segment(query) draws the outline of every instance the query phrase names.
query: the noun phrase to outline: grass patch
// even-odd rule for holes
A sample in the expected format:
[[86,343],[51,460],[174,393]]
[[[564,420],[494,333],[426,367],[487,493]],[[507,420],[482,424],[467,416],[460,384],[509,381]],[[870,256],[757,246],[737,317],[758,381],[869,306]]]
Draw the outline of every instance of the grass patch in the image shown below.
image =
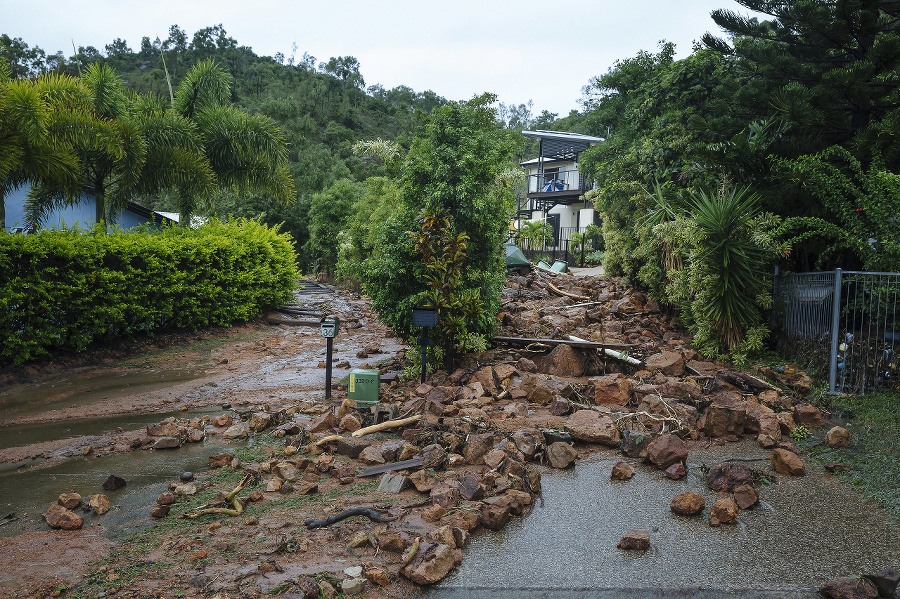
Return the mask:
[[830,450],[823,445],[811,449],[810,453],[822,461],[843,463],[850,466],[852,470],[841,475],[848,483],[877,500],[882,506],[896,517],[900,518],[900,433],[900,392],[880,392],[857,396],[843,396],[832,399],[831,408],[835,413],[852,419],[852,424],[848,428],[852,434],[851,444],[847,449]]

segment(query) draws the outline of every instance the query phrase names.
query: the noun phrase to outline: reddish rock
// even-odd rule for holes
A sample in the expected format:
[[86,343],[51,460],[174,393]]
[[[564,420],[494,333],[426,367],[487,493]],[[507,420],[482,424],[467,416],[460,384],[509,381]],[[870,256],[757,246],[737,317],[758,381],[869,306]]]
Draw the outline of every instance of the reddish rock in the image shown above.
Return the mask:
[[173,493],[169,492],[165,492],[160,495],[157,499],[157,504],[162,505],[172,505],[175,501],[175,497]]
[[392,532],[383,533],[378,536],[378,545],[382,550],[398,553],[403,553],[410,544],[410,541],[400,534]]
[[171,508],[171,505],[158,505],[153,508],[151,512],[151,516],[156,519],[161,519],[168,515]]
[[650,545],[649,531],[642,531],[632,530],[625,533],[617,545],[617,548],[625,550],[645,550],[649,549]]
[[852,577],[843,577],[827,582],[819,587],[819,593],[827,599],[876,599],[879,595],[878,591],[874,584],[866,578]]
[[210,424],[216,427],[222,428],[226,428],[231,426],[234,422],[233,417],[229,414],[223,414],[218,416],[211,419]]
[[359,418],[356,414],[349,413],[351,414],[347,414],[340,420],[339,425],[340,430],[347,432],[353,432],[360,429],[362,425]]
[[593,410],[579,410],[567,419],[564,429],[575,438],[586,442],[603,444],[612,447],[618,447],[621,439],[619,432],[615,427],[611,419]]
[[485,392],[493,396],[498,395],[499,384],[494,371],[490,366],[487,366],[474,373],[469,383],[477,382],[481,384]]
[[523,377],[520,388],[529,402],[543,405],[551,402],[555,396],[560,396],[564,398],[568,398],[572,396],[573,390],[570,383],[564,379],[559,378],[549,375],[526,373]]
[[211,468],[219,468],[224,467],[229,465],[234,457],[230,454],[226,453],[219,453],[208,456],[208,461]]
[[740,509],[736,502],[733,499],[725,497],[716,501],[711,508],[710,513],[711,514],[710,521],[710,526],[717,526],[721,524],[730,524],[735,522]]
[[851,439],[851,432],[845,428],[838,426],[836,426],[830,429],[826,435],[825,440],[826,445],[833,448],[844,448],[849,446]]
[[732,462],[726,462],[714,466],[708,471],[707,478],[707,483],[709,488],[714,491],[721,492],[732,492],[734,488],[743,484],[748,484],[752,485],[754,481],[752,472],[750,468],[743,464]]
[[825,470],[830,473],[839,472],[847,472],[851,470],[851,467],[848,465],[835,462],[825,463],[824,466]]
[[[270,426],[273,421],[274,415],[264,412],[256,412],[252,414],[248,423],[251,431],[256,432],[261,432]],[[315,432],[314,430],[309,432]]]
[[81,504],[82,498],[80,494],[72,492],[62,493],[58,498],[58,504],[63,507],[69,510],[75,509]]
[[793,476],[801,476],[805,474],[805,467],[802,461],[796,454],[784,449],[774,449],[770,456],[770,461],[776,472]]
[[460,528],[466,531],[471,531],[479,525],[480,521],[480,514],[464,510],[459,510],[445,516],[440,519],[440,524]]
[[366,579],[379,586],[386,586],[390,584],[390,578],[386,571],[380,568],[370,568],[365,570],[363,574]]
[[440,482],[434,475],[424,470],[418,470],[410,475],[409,479],[415,487],[418,492],[423,493],[430,493],[433,488]]
[[589,380],[594,386],[594,402],[597,404],[607,404],[623,406],[627,404],[630,398],[630,384],[623,374],[618,373],[609,375],[593,377]]
[[647,448],[647,458],[660,469],[665,469],[674,464],[685,462],[688,454],[688,448],[686,443],[676,435],[666,434],[658,437],[651,442]]
[[876,586],[881,597],[894,597],[896,590],[900,584],[900,570],[893,568],[886,568],[876,573],[863,576],[870,581]]
[[494,446],[495,440],[493,433],[482,433],[484,434],[469,435],[465,446],[463,447],[462,454],[468,464],[480,464],[484,463],[484,455]]
[[585,371],[586,360],[583,354],[577,349],[565,344],[559,344],[550,353],[540,359],[536,362],[539,369],[544,372],[551,375],[565,377],[582,377]]
[[736,401],[726,398],[722,398],[713,402],[707,409],[702,432],[708,436],[713,437],[722,437],[730,434],[739,435],[744,432],[746,417],[744,402]]
[[511,506],[507,504],[494,503],[487,505],[482,509],[481,516],[481,524],[487,528],[494,530],[500,530],[507,524],[512,514]]
[[533,373],[537,372],[537,367],[535,363],[531,360],[527,358],[520,358],[516,364],[518,370],[529,373]]
[[680,480],[686,476],[686,470],[685,466],[681,463],[672,464],[672,465],[665,469],[665,475],[669,478],[673,480]]
[[324,432],[328,432],[337,427],[338,423],[334,414],[330,411],[329,411],[313,420],[306,429],[308,433]]
[[700,398],[702,394],[702,390],[700,386],[694,383],[688,381],[672,380],[666,382],[659,386],[659,393],[665,397],[672,397],[681,400],[694,400]]
[[613,466],[610,479],[615,480],[626,480],[632,478],[635,473],[635,468],[630,464],[621,460]]
[[567,468],[573,465],[578,456],[577,452],[571,444],[562,442],[556,442],[549,445],[546,452],[549,465],[554,468],[562,469]]
[[826,424],[818,408],[806,403],[794,406],[793,411],[794,420],[799,424],[809,427],[822,427]]
[[780,412],[776,414],[779,423],[780,429],[783,435],[790,435],[797,426],[797,424],[793,416],[790,412]]
[[693,516],[702,512],[705,507],[705,501],[702,496],[694,492],[683,492],[674,497],[670,505],[671,511],[677,514],[687,516]]
[[53,505],[42,515],[47,524],[52,528],[66,530],[76,530],[81,529],[84,523],[84,518],[59,504]]
[[735,502],[741,510],[747,509],[757,503],[759,498],[757,491],[750,484],[743,484],[734,488],[733,495]]
[[458,488],[450,486],[446,483],[442,483],[437,485],[431,490],[430,495],[433,504],[449,509],[457,506],[459,502],[460,493]]
[[645,362],[646,369],[652,372],[661,372],[666,375],[677,377],[684,375],[684,361],[681,353],[672,351],[664,351],[651,356]]
[[453,548],[443,544],[434,544],[422,542],[416,554],[410,562],[400,570],[401,574],[416,583],[422,585],[428,585],[436,583],[445,577],[455,565],[455,558]]
[[530,459],[535,457],[544,444],[544,438],[542,433],[536,429],[522,429],[514,432],[511,437],[517,448],[523,455]]

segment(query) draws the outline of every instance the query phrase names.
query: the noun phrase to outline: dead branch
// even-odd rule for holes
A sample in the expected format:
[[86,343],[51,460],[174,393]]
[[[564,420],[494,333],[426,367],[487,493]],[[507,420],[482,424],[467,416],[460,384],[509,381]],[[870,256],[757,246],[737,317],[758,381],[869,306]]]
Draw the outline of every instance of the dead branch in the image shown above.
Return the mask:
[[[213,513],[234,516],[238,516],[242,514],[244,510],[244,505],[236,496],[242,490],[255,478],[253,473],[248,472],[243,478],[235,489],[230,492],[226,497],[224,501],[218,501],[202,506],[196,511],[189,514],[185,514],[182,518],[194,519],[203,515]],[[230,503],[235,507],[232,509],[221,506],[226,504]]]
[[339,441],[344,439],[343,435],[333,434],[321,439],[312,444],[317,447],[330,442]]
[[384,516],[373,510],[361,507],[354,507],[346,510],[334,516],[321,520],[307,519],[303,524],[309,529],[329,526],[344,519],[355,516],[365,516],[371,520],[379,523],[395,521],[398,518],[394,517]]
[[591,300],[589,297],[575,294],[563,291],[558,288],[551,283],[547,283],[549,289],[555,293],[562,296],[567,297],[578,300],[585,301]]
[[365,435],[380,431],[403,426],[417,422],[422,418],[421,414],[407,418],[387,421],[381,423],[359,429],[350,434],[354,437],[361,437]]

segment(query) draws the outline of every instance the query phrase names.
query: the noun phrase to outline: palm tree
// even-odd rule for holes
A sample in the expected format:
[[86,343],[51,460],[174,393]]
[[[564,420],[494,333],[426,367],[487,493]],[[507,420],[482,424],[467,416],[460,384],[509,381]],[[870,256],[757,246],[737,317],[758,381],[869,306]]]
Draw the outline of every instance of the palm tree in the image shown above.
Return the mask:
[[[287,145],[279,128],[272,120],[262,115],[252,115],[227,105],[232,77],[210,59],[198,63],[191,68],[179,86],[174,98],[173,106],[174,112],[195,124],[203,141],[203,150],[220,184],[233,189],[242,194],[249,192],[272,196],[282,204],[292,203],[296,196],[294,183],[287,167]],[[189,198],[183,198],[180,218],[183,223],[195,207]]]
[[72,193],[77,186],[79,171],[77,157],[59,137],[51,135],[55,116],[45,95],[33,81],[25,79],[12,79],[9,64],[0,63],[0,229],[5,229],[5,198],[12,191],[30,182],[36,182],[57,187],[67,193]]

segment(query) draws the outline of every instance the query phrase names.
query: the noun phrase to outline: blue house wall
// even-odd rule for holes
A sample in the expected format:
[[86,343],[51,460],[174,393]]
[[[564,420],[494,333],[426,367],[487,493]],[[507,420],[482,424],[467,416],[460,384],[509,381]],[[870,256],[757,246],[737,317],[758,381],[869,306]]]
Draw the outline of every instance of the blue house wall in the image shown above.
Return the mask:
[[[58,228],[63,224],[68,227],[76,227],[86,230],[92,228],[95,223],[96,209],[96,204],[94,196],[83,192],[81,201],[76,204],[60,208],[47,215],[41,228],[51,229]],[[13,232],[20,231],[25,228],[25,200],[30,187],[22,186],[9,194],[5,199],[5,220],[7,232]],[[145,225],[158,228],[162,222],[171,221],[138,205],[132,205],[120,212],[116,219],[115,225],[125,230]]]

